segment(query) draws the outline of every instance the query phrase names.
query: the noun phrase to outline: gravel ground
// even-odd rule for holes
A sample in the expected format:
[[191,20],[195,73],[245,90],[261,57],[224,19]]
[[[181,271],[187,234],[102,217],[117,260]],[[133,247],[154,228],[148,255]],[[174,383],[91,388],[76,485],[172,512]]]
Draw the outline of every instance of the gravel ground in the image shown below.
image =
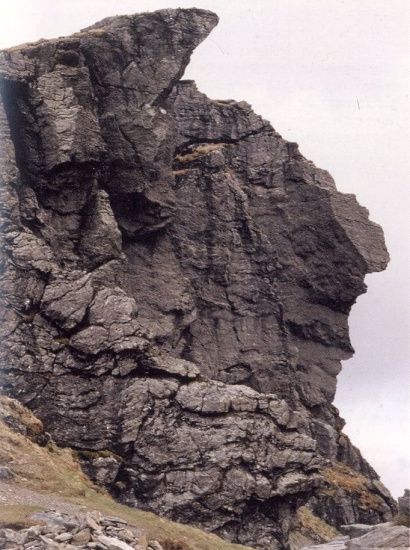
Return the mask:
[[60,511],[69,514],[74,514],[84,510],[84,507],[70,503],[63,499],[55,495],[45,494],[12,484],[0,481],[0,506],[5,505],[16,505],[37,506]]

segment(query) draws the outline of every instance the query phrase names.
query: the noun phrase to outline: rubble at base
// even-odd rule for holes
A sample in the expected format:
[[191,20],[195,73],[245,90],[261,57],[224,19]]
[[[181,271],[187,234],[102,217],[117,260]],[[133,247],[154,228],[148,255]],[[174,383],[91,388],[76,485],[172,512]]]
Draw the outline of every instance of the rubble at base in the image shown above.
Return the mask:
[[[148,540],[145,534],[134,528],[130,528],[123,519],[112,517],[105,517],[96,512],[90,512],[73,516],[54,511],[46,511],[33,515],[33,521],[39,520],[42,523],[25,529],[16,530],[12,529],[0,529],[0,549],[8,550],[38,550],[59,549],[64,550],[85,549],[108,550],[167,550],[157,540]],[[185,549],[181,545],[181,550]]]

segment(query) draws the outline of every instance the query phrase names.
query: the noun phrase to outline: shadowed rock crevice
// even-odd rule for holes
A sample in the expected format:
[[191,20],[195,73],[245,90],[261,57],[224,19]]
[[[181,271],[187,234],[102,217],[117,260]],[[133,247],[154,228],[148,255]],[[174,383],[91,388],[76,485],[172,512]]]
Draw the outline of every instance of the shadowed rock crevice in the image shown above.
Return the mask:
[[[3,243],[1,381],[3,391],[20,399],[38,415],[58,443],[80,450],[85,470],[124,502],[206,528],[234,541],[260,548],[284,548],[298,508],[308,500],[318,514],[373,523],[390,517],[394,504],[372,469],[342,433],[343,422],[332,402],[342,361],[352,355],[347,318],[356,297],[365,291],[364,274],[384,269],[388,260],[381,228],[369,220],[367,212],[352,195],[339,194],[330,175],[302,157],[296,144],[287,142],[245,102],[211,100],[197,90],[194,82],[180,80],[194,48],[204,39],[218,21],[211,12],[193,9],[109,18],[70,37],[17,47],[0,53],[1,91],[1,218]],[[324,469],[343,463],[364,480],[359,492],[333,486]]]

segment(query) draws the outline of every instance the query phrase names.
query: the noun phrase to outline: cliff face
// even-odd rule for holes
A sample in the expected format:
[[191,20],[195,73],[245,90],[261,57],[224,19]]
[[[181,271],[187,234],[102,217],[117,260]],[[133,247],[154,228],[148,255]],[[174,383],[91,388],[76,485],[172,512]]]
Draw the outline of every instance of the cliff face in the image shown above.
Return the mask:
[[[196,89],[194,82],[180,80],[192,52],[218,22],[211,12],[194,9],[109,18],[71,37],[25,45],[1,53],[1,212],[3,233],[2,320],[2,388],[29,406],[39,416],[58,443],[83,451],[85,469],[124,501],[215,531],[231,540],[263,548],[284,548],[295,509],[308,499],[320,514],[366,521],[388,519],[393,503],[377,476],[341,431],[343,423],[332,403],[341,360],[352,356],[347,320],[352,303],[365,291],[364,274],[384,269],[388,260],[381,228],[368,220],[368,214],[352,195],[339,194],[329,173],[317,168],[244,102],[212,101]],[[365,476],[372,503],[364,506],[357,494],[339,487],[332,493],[322,473],[329,461],[344,464]]]

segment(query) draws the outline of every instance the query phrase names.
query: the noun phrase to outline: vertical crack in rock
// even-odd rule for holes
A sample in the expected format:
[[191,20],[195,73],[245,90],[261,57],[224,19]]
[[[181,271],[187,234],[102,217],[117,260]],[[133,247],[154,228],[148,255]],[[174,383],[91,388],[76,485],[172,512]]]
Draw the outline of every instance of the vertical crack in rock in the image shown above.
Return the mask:
[[[347,320],[352,303],[365,291],[364,274],[384,269],[388,260],[381,228],[368,220],[368,214],[351,195],[339,194],[329,173],[315,167],[244,102],[211,100],[197,90],[194,82],[180,80],[193,50],[217,24],[217,16],[205,10],[175,10],[106,19],[72,36],[13,48],[0,53],[1,94],[0,123],[2,258],[1,295],[1,387],[36,412],[58,443],[78,449],[88,473],[124,502],[209,529],[229,539],[259,548],[285,548],[297,508],[309,499],[312,508],[333,524],[388,519],[395,504],[375,473],[341,431],[344,424],[332,402],[341,361],[352,355]],[[350,492],[342,483],[332,485],[332,473],[343,467],[364,479],[363,491]]]

